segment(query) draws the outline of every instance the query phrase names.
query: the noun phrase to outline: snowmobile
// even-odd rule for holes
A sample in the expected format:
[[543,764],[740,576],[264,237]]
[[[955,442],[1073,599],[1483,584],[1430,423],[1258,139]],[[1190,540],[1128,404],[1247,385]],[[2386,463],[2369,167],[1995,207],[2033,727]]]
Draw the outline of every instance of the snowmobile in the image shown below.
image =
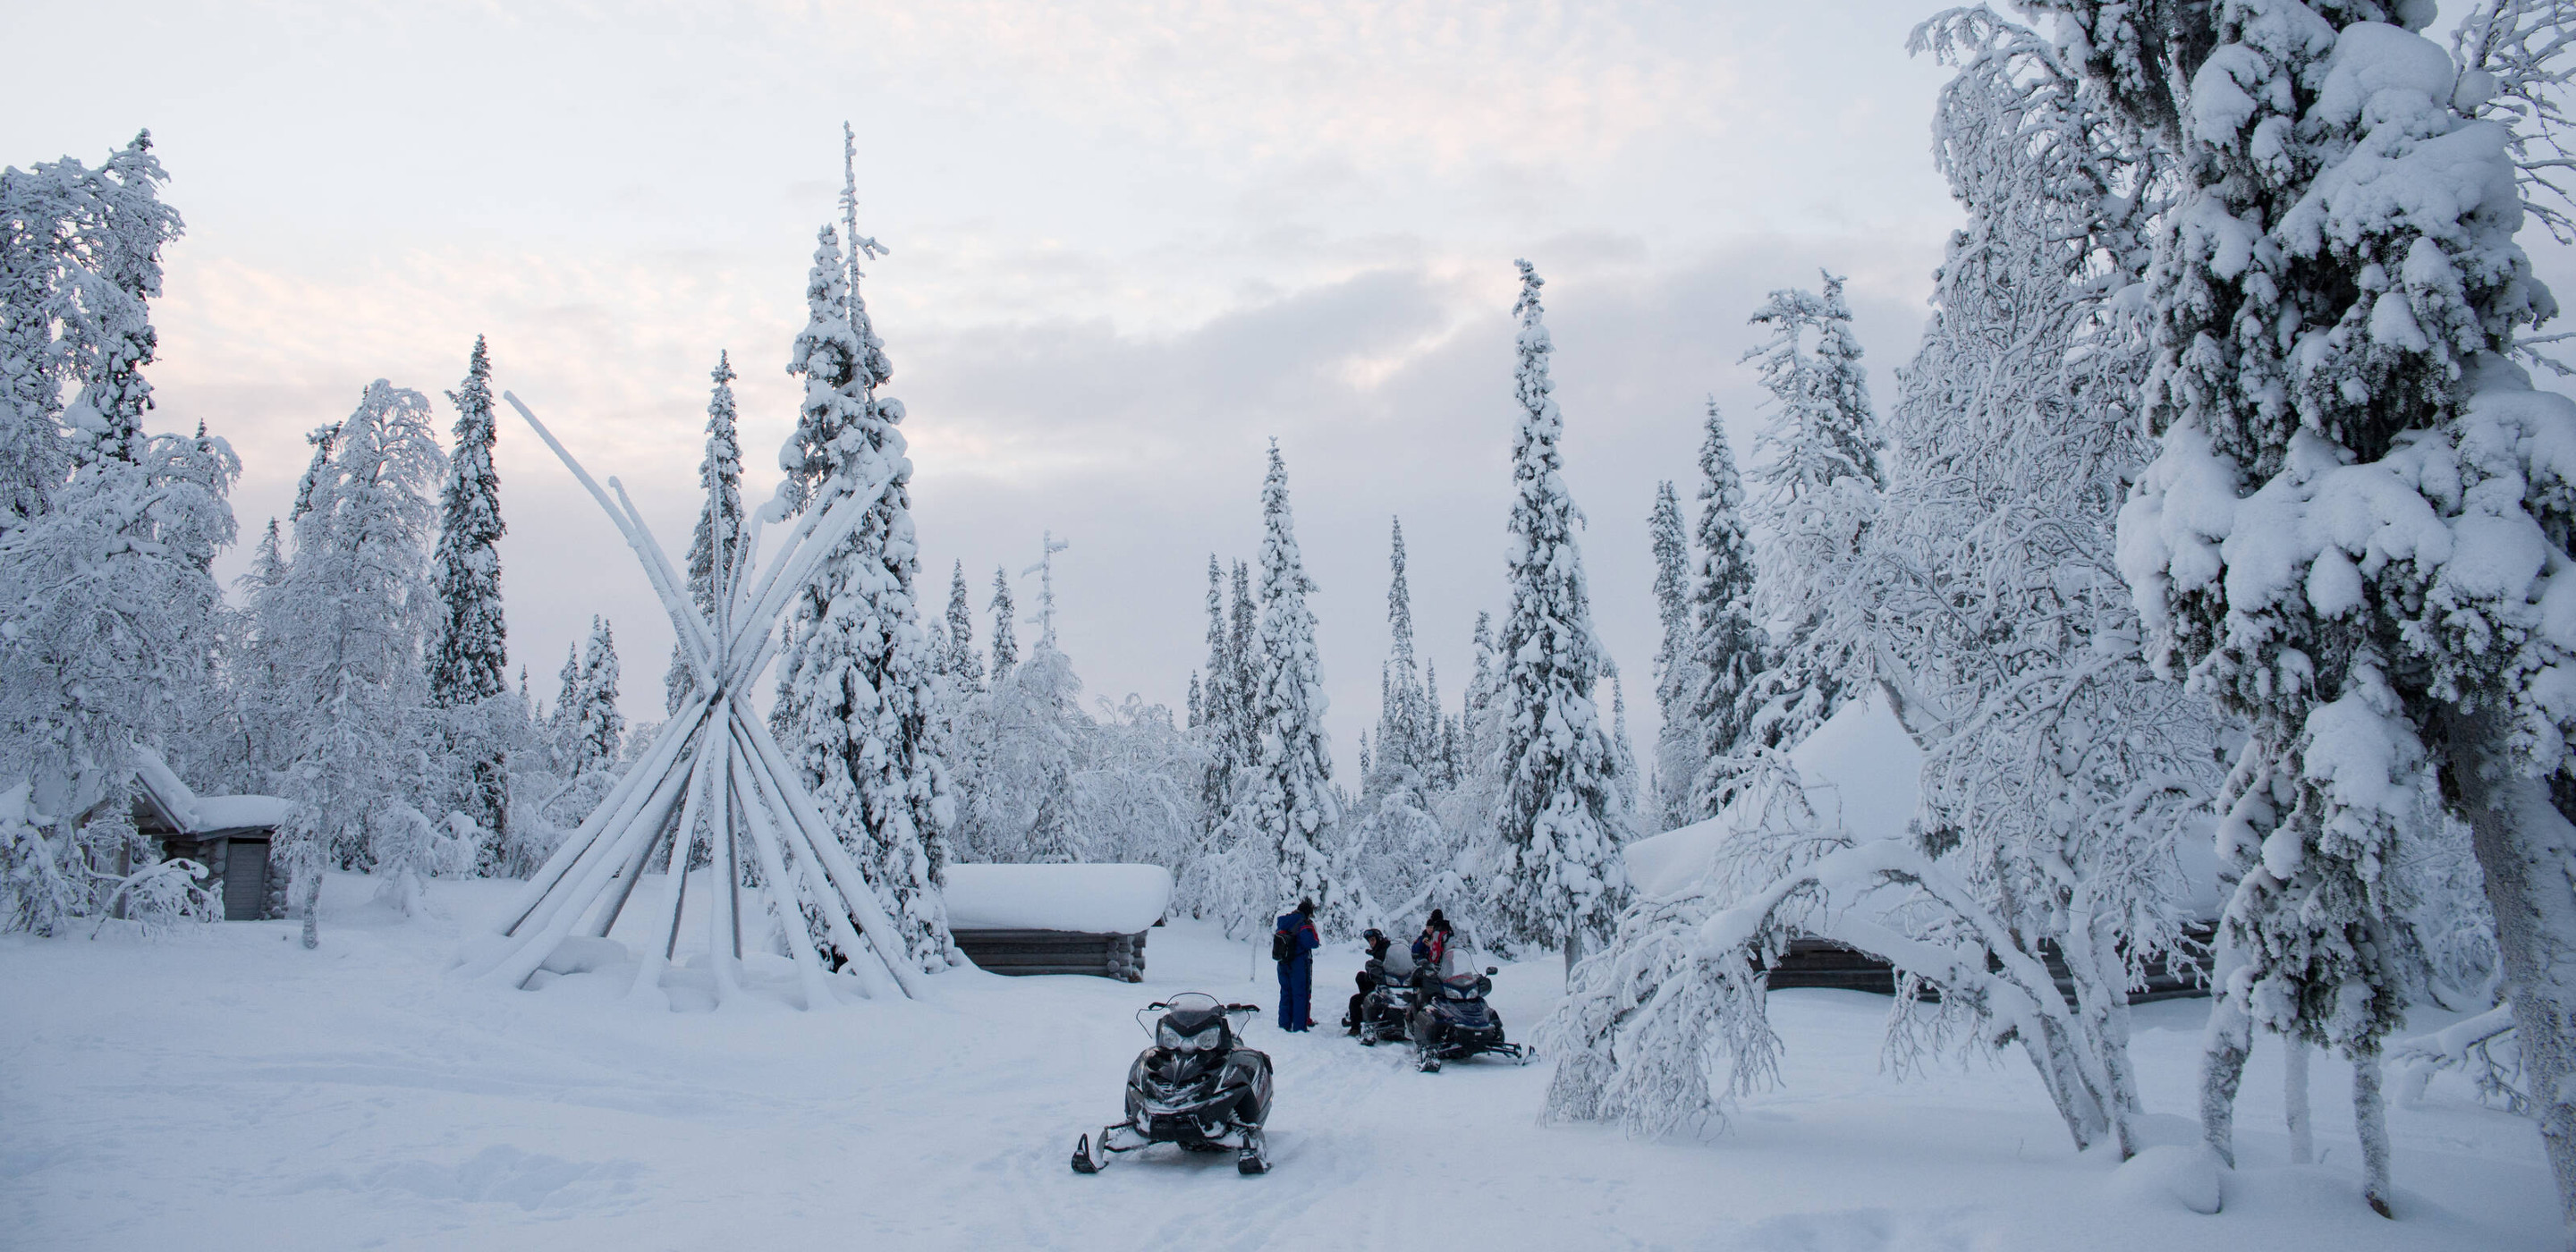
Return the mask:
[[1479,974],[1473,949],[1461,943],[1449,950],[1438,969],[1427,974],[1407,1022],[1417,1068],[1423,1072],[1438,1072],[1443,1062],[1487,1054],[1503,1056],[1525,1065],[1537,1055],[1531,1049],[1506,1041],[1502,1020],[1486,1001],[1497,967],[1488,965]]
[[1402,1041],[1409,1037],[1409,1020],[1416,1006],[1418,994],[1412,984],[1412,967],[1409,957],[1398,961],[1399,953],[1391,952],[1389,958],[1368,960],[1366,968],[1375,982],[1370,991],[1360,1000],[1359,1017],[1354,1032],[1361,1046],[1373,1046],[1379,1043]]
[[[1265,1053],[1240,1045],[1238,1017],[1259,1013],[1258,1005],[1224,1003],[1195,991],[1150,1004],[1136,1016],[1154,1042],[1132,1064],[1125,1090],[1126,1121],[1080,1138],[1070,1160],[1073,1171],[1096,1174],[1113,1155],[1160,1143],[1175,1143],[1193,1152],[1235,1151],[1238,1172],[1248,1176],[1266,1173],[1270,1167],[1263,1130],[1273,1093],[1271,1063]],[[1157,1012],[1163,1015],[1149,1026],[1145,1015]]]

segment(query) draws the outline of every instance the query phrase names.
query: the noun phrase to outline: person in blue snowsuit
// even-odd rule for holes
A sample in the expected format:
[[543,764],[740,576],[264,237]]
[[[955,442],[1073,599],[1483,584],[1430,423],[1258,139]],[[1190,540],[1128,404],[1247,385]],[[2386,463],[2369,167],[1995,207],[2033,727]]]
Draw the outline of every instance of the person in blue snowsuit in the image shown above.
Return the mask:
[[1314,951],[1320,946],[1320,939],[1311,918],[1315,907],[1310,900],[1301,899],[1294,910],[1277,918],[1273,955],[1277,956],[1279,989],[1278,1024],[1283,1031],[1302,1032],[1311,1027],[1311,983]]

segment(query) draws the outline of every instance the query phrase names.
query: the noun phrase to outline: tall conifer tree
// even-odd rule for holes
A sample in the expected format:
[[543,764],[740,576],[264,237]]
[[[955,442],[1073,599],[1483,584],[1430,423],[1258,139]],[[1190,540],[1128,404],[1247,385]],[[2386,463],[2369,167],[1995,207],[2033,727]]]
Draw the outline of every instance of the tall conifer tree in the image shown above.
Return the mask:
[[1316,587],[1306,573],[1295,537],[1284,461],[1273,441],[1263,489],[1264,538],[1261,554],[1258,714],[1259,755],[1250,826],[1275,852],[1277,890],[1283,900],[1311,899],[1326,918],[1342,903],[1331,878],[1330,841],[1340,821],[1337,795],[1331,784],[1331,757],[1323,721],[1326,705],[1314,634],[1315,618],[1305,599]]
[[973,643],[972,613],[968,585],[962,569],[962,561],[955,561],[952,567],[952,583],[945,611],[944,658],[941,668],[952,680],[961,699],[983,691],[984,686],[984,663]]
[[826,561],[821,573],[799,599],[782,657],[780,699],[773,719],[796,755],[808,786],[902,931],[908,957],[929,970],[944,967],[955,957],[942,903],[946,826],[954,815],[948,780],[933,745],[937,693],[915,594],[918,561],[900,402],[876,396],[891,368],[857,291],[860,262],[884,250],[855,231],[855,141],[845,127],[844,224],[851,248],[845,259],[832,227],[821,230],[808,284],[809,321],[795,341],[790,372],[805,379],[798,427],[781,459],[791,470],[784,494],[792,509],[816,508],[891,469],[893,476],[864,523]]
[[1202,772],[1201,805],[1206,833],[1212,833],[1229,819],[1232,811],[1238,773],[1245,762],[1239,751],[1242,733],[1241,697],[1236,685],[1240,662],[1234,651],[1223,595],[1224,575],[1215,553],[1209,555],[1206,603],[1207,622],[1205,638],[1207,653],[1203,683],[1198,690],[1197,718],[1209,751],[1208,763]]
[[1654,667],[1655,691],[1660,720],[1649,797],[1651,811],[1641,815],[1660,831],[1686,824],[1689,790],[1701,760],[1693,706],[1698,687],[1691,608],[1691,570],[1689,536],[1673,482],[1660,481],[1648,523],[1655,577],[1652,585],[1661,631]]
[[1514,942],[1562,944],[1569,970],[1587,946],[1605,939],[1629,889],[1618,848],[1627,838],[1613,746],[1603,730],[1593,693],[1608,667],[1592,629],[1585,576],[1573,530],[1582,519],[1561,478],[1562,425],[1546,360],[1552,349],[1538,294],[1542,281],[1528,262],[1518,261],[1521,277],[1516,391],[1521,411],[1512,448],[1516,496],[1510,518],[1509,607],[1497,649],[1501,664],[1498,702],[1504,791],[1494,822],[1497,917]]
[[478,335],[461,388],[446,395],[458,413],[441,505],[441,531],[432,559],[431,581],[438,600],[427,673],[431,705],[440,711],[450,756],[469,758],[449,766],[458,773],[446,799],[485,832],[476,853],[476,871],[487,876],[501,870],[508,795],[506,756],[499,736],[491,733],[483,702],[505,694],[507,649],[497,542],[507,531],[500,513],[492,451],[496,437],[489,359],[484,338]]
[[1016,635],[1016,609],[1007,570],[997,566],[993,581],[993,595],[988,606],[993,622],[992,665],[991,680],[995,688],[999,688],[1019,662],[1019,650]]
[[1693,636],[1688,657],[1694,684],[1684,714],[1694,766],[1691,773],[1678,781],[1687,793],[1676,822],[1698,821],[1714,815],[1730,794],[1736,774],[1731,758],[1748,748],[1756,685],[1769,662],[1767,638],[1755,619],[1756,562],[1744,512],[1745,491],[1714,399],[1708,405],[1700,454],[1695,574],[1691,594]]
[[624,743],[625,721],[618,704],[621,687],[621,675],[610,623],[595,615],[574,685],[575,695],[570,719],[575,747],[578,774],[614,768]]
[[1419,671],[1406,566],[1406,551],[1400,518],[1391,522],[1388,603],[1390,649],[1382,678],[1381,714],[1375,739],[1377,771],[1393,782],[1424,771],[1429,714]]
[[[1861,547],[1887,484],[1879,453],[1885,442],[1871,404],[1840,276],[1825,274],[1822,295],[1798,289],[1775,290],[1749,320],[1770,330],[1771,340],[1747,352],[1772,396],[1772,419],[1757,441],[1759,492],[1752,504],[1770,545],[1755,587],[1755,610],[1763,620],[1787,623],[1777,653],[1756,689],[1749,733],[1764,747],[1792,746],[1834,712],[1866,675],[1854,633],[1824,615]],[[1713,790],[1704,776],[1703,799]]]
[[[729,353],[720,352],[719,361],[710,374],[711,386],[706,425],[707,438],[699,469],[702,504],[687,556],[687,574],[692,601],[711,625],[718,623],[717,605],[725,590],[724,580],[731,577],[744,531],[736,403],[731,383],[737,376],[730,365]],[[677,713],[695,687],[695,680],[676,643],[666,677],[666,712]]]

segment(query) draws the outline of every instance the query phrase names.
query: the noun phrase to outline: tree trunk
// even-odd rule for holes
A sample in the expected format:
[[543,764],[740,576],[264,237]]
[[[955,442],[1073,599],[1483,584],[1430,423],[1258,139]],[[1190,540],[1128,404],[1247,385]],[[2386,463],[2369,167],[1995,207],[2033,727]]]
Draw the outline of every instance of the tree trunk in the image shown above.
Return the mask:
[[1582,959],[1582,937],[1580,927],[1570,927],[1564,947],[1564,967],[1569,982],[1575,965]]
[[2390,1150],[2381,1082],[2382,1070],[2381,1058],[2375,1052],[2354,1058],[2354,1095],[2356,1126],[2362,1152],[2364,1171],[2364,1198],[2371,1208],[2383,1217],[2393,1217],[2389,1201],[2390,1183]]
[[2230,1169],[2236,1164],[2232,1135],[2233,1110],[2251,1043],[2251,1022],[2242,1005],[2229,990],[2229,983],[2241,961],[2227,934],[2227,923],[2221,919],[2213,967],[2211,1008],[2204,1031],[2201,1079],[2200,1114],[2205,1142]]
[[2312,1164],[2315,1158],[2310,1102],[2310,1048],[2303,1040],[2285,1035],[2284,1076],[2285,1118],[2289,1136],[2291,1163],[2298,1165]]
[[308,867],[301,903],[302,925],[302,946],[309,950],[318,947],[318,899],[322,883],[323,871],[318,863]]
[[2576,949],[2576,883],[2569,875],[2576,862],[2576,829],[2565,814],[2576,805],[2576,794],[2515,773],[2492,715],[2454,715],[2445,724],[2450,750],[2446,781],[2458,816],[2468,823],[2496,923],[2499,971],[2511,1003],[2535,1117],[2555,1177],[2564,1221],[2576,1231],[2576,1099]]

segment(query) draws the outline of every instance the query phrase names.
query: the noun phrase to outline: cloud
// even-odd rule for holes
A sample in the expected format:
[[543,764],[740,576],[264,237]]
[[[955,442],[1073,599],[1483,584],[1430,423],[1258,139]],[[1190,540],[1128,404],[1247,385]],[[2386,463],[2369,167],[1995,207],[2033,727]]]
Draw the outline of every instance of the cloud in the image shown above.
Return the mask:
[[[120,91],[89,91],[78,61],[32,61],[15,84],[58,108],[0,115],[0,160],[100,151],[151,123],[192,233],[173,248],[156,381],[167,426],[206,419],[248,462],[236,505],[248,532],[286,505],[311,427],[341,417],[376,376],[437,395],[456,382],[475,334],[489,334],[500,381],[534,404],[597,473],[622,475],[666,541],[689,527],[708,365],[732,349],[755,486],[792,421],[796,389],[782,371],[817,225],[833,216],[840,119],[860,126],[864,225],[894,247],[867,287],[906,405],[932,600],[951,561],[1022,568],[1049,526],[1075,542],[1060,564],[1067,642],[1096,693],[1177,700],[1197,652],[1205,555],[1253,555],[1263,446],[1277,435],[1288,459],[1343,752],[1374,709],[1388,516],[1405,516],[1424,643],[1457,695],[1475,608],[1498,608],[1510,397],[1511,257],[1527,254],[1547,275],[1570,483],[1593,520],[1584,540],[1604,637],[1634,672],[1651,652],[1641,520],[1655,479],[1687,468],[1702,394],[1716,390],[1739,425],[1756,414],[1735,359],[1762,291],[1847,266],[1875,365],[1908,351],[1949,208],[1923,150],[1922,119],[1938,72],[1899,51],[1916,6],[1857,2],[1828,22],[1774,6],[1183,2],[1069,5],[856,3],[185,6],[108,1],[17,14],[30,47],[122,29]],[[500,450],[512,647],[544,683],[556,655],[605,612],[625,642],[630,713],[654,709],[668,628],[604,519],[532,439],[505,423]]]

